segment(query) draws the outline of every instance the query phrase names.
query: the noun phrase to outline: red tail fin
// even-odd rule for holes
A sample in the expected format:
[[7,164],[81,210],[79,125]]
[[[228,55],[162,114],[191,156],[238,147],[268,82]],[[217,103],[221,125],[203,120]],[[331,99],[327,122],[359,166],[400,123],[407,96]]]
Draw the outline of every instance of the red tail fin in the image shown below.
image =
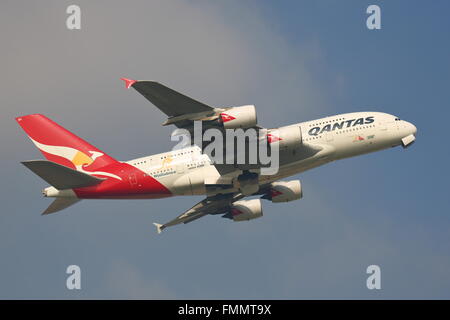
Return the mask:
[[94,170],[116,162],[116,160],[101,151],[41,114],[34,114],[16,118],[16,120],[37,147],[47,159],[62,165],[75,169],[79,169],[85,167]]

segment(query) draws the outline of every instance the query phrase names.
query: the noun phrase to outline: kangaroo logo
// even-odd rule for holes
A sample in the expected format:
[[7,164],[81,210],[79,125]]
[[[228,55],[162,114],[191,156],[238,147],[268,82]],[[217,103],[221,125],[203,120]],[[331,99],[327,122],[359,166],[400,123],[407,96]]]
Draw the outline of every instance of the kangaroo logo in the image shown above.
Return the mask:
[[44,152],[54,155],[62,157],[70,161],[74,166],[77,170],[89,174],[93,174],[106,176],[114,178],[119,180],[123,180],[118,176],[107,172],[95,171],[93,172],[84,170],[83,166],[87,166],[91,164],[98,158],[104,155],[103,153],[96,151],[89,151],[90,156],[76,149],[70,147],[60,146],[47,145],[43,144],[31,139],[38,149]]

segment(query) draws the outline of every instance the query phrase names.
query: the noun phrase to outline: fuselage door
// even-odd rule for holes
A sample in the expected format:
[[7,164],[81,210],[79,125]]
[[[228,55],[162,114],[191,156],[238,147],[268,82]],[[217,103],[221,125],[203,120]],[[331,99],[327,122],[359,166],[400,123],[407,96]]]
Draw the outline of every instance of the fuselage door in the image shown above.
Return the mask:
[[177,175],[182,174],[186,171],[185,170],[186,164],[182,162],[180,164],[179,162],[176,166],[176,169]]
[[129,175],[129,181],[131,186],[136,186],[137,184],[137,180],[136,175],[137,174],[133,173]]

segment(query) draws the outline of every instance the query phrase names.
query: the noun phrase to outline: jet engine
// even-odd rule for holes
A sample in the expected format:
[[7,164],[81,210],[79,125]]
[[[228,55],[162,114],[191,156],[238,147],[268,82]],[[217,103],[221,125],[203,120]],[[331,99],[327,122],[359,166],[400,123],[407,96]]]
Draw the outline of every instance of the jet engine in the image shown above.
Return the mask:
[[229,213],[234,221],[246,221],[262,217],[263,214],[262,209],[262,205],[260,199],[254,199],[250,200],[242,200],[234,202],[230,208]]
[[267,199],[275,203],[282,202],[287,202],[300,199],[303,195],[302,191],[301,182],[298,180],[292,180],[290,181],[281,181],[273,182],[270,186],[269,191],[261,198]]
[[275,129],[268,130],[267,135],[267,139],[269,144],[278,143],[280,151],[297,147],[302,143],[302,135],[300,126],[294,125],[282,127]]
[[220,121],[225,129],[249,128],[253,127],[257,124],[257,120],[256,109],[254,105],[245,105],[247,106],[233,107],[227,109],[220,114]]

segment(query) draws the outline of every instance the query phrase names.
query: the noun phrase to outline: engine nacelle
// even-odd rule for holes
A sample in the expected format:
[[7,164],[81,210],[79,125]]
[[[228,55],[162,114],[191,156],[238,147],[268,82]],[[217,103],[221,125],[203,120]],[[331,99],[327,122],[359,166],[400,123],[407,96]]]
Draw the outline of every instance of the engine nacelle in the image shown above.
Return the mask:
[[267,134],[268,143],[272,145],[274,143],[278,143],[279,149],[282,150],[298,147],[302,142],[302,135],[300,126],[294,125],[290,126],[287,126],[269,130]]
[[257,124],[257,120],[256,109],[254,105],[245,105],[247,106],[233,107],[228,109],[221,113],[220,114],[220,120],[226,130],[227,129],[248,128],[253,127]]
[[289,181],[282,181],[274,182],[270,185],[270,189],[268,193],[262,197],[269,200],[275,203],[282,202],[287,202],[297,200],[303,197],[301,182],[298,180],[293,180]]
[[255,219],[263,216],[261,200],[259,199],[253,199],[251,200],[242,200],[234,202],[230,209],[229,213],[234,221],[245,221]]

